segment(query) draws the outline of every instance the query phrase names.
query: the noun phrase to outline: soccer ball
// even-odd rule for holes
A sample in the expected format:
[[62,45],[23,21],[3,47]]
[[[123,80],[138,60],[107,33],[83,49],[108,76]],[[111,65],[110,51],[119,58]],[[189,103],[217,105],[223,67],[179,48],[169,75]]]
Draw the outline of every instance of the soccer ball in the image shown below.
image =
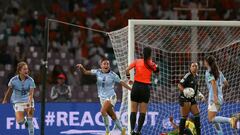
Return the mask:
[[183,91],[184,96],[187,98],[192,98],[195,94],[195,92],[193,88],[185,88]]

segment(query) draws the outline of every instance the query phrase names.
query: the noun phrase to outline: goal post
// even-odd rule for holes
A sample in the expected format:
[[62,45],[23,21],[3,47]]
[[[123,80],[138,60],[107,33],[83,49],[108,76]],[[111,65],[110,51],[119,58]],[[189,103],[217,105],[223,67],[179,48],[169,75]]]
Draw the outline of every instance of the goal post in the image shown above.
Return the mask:
[[[180,115],[178,101],[178,95],[179,93],[176,85],[183,75],[188,72],[191,61],[196,61],[200,63],[199,73],[200,75],[200,90],[207,98],[208,92],[204,79],[204,74],[205,70],[203,66],[203,59],[205,56],[210,54],[215,56],[218,61],[219,67],[229,81],[230,85],[230,88],[224,92],[224,98],[226,101],[220,114],[224,116],[230,116],[234,113],[240,111],[240,94],[238,91],[240,76],[240,21],[208,21],[186,20],[140,20],[130,19],[128,22],[128,26],[119,30],[108,33],[113,47],[119,70],[122,78],[126,78],[125,73],[126,67],[135,59],[143,57],[142,51],[145,46],[151,47],[153,51],[153,60],[160,66],[160,75],[152,75],[152,83],[151,96],[149,106],[149,114],[142,132],[145,133],[155,135],[172,130],[172,128],[169,124],[168,117],[172,114],[177,119]],[[200,102],[199,104],[201,112],[202,130],[203,134],[210,133],[214,134],[216,132],[207,120],[207,104]],[[130,119],[129,119],[131,110],[130,99],[130,91],[123,99],[121,106],[123,112],[128,112],[128,131],[130,134]],[[225,134],[232,134],[234,131],[228,126],[224,124]],[[130,72],[132,81],[133,79],[134,72]],[[152,114],[156,114],[154,121]],[[179,119],[175,121],[178,122]]]
[[[135,44],[134,39],[134,24],[130,19],[128,22],[128,65],[132,64],[130,63],[134,61],[134,51],[135,49],[134,42]],[[131,133],[130,134],[131,125],[130,121],[131,107],[131,93],[129,90],[128,95],[128,134],[130,135]],[[134,73],[132,69],[130,72],[130,79],[133,80],[134,78]]]

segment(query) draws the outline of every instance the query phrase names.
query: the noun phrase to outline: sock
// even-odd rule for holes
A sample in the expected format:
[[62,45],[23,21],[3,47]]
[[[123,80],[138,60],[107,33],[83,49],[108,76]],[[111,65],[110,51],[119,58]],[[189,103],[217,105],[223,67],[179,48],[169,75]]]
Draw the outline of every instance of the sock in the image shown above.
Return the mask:
[[104,124],[105,124],[106,132],[109,132],[110,131],[109,127],[109,123],[108,116],[102,116]]
[[212,122],[221,123],[230,123],[230,118],[220,116],[216,116],[213,120]]
[[145,115],[147,114],[143,113],[140,113],[138,120],[138,127],[137,131],[139,134],[141,130],[145,120]]
[[115,124],[116,127],[121,131],[122,131],[122,126],[119,120],[117,119],[115,120],[113,120]]
[[223,132],[221,127],[219,123],[214,123],[214,128],[216,129],[217,135],[223,135]]
[[185,130],[186,118],[187,117],[181,117],[179,125],[179,135],[183,135]]
[[29,135],[34,135],[34,131],[33,120],[32,118],[27,118],[27,122],[28,126]]
[[136,122],[136,112],[131,112],[130,117],[131,128],[131,132],[134,131]]
[[18,121],[18,124],[21,125],[25,124],[26,120],[27,119],[22,119],[24,120]]
[[197,134],[197,135],[201,135],[201,127],[200,118],[199,114],[198,114],[194,116],[194,122]]

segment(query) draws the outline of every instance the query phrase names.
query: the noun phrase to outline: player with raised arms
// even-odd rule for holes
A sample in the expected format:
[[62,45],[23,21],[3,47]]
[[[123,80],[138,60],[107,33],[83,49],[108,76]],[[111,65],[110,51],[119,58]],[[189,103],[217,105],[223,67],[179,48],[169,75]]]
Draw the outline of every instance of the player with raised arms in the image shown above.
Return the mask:
[[230,123],[230,124],[232,128],[236,128],[237,119],[235,117],[229,118],[228,117],[216,116],[217,114],[220,110],[220,108],[223,103],[223,91],[221,91],[225,89],[229,86],[228,82],[221,71],[219,69],[217,65],[216,60],[213,56],[209,56],[204,59],[204,65],[207,69],[205,73],[205,81],[207,85],[207,87],[209,91],[208,106],[208,118],[209,122],[213,123],[218,135],[223,135],[223,133],[220,123]]
[[[126,74],[129,79],[130,77],[130,70],[134,68],[135,68],[135,72],[134,81],[131,93],[131,112],[130,116],[131,126],[131,134],[134,135],[140,135],[141,130],[145,120],[145,116],[147,111],[149,99],[150,99],[150,94],[151,78],[152,72],[156,72],[160,71],[156,64],[152,61],[152,51],[150,47],[145,47],[143,50],[144,59],[137,59],[132,62],[126,70]],[[138,126],[136,134],[135,132],[136,116],[138,111],[138,106],[140,114],[138,120]]]
[[[23,62],[19,62],[17,65],[17,75],[11,78],[8,84],[8,88],[4,98],[3,100],[3,104],[7,103],[8,100],[10,95],[11,95],[11,102],[13,103],[13,107],[15,111],[16,120],[19,125],[21,125],[26,124],[24,125],[28,128],[29,134],[30,135],[34,135],[33,117],[34,111],[34,98],[33,100],[34,89],[36,88],[34,80],[29,76],[29,71],[27,63]],[[27,118],[24,117],[24,113],[26,112],[27,116]]]
[[186,130],[185,125],[187,119],[190,112],[194,115],[193,119],[195,126],[197,135],[201,135],[201,129],[200,118],[199,114],[200,114],[199,108],[196,101],[195,97],[198,96],[203,99],[204,99],[204,97],[200,92],[198,89],[199,80],[198,71],[198,63],[194,62],[192,62],[190,66],[189,72],[183,77],[178,85],[180,92],[179,100],[180,106],[181,117],[179,125],[179,135],[181,135],[186,134]]
[[131,86],[130,88],[124,81],[122,81],[116,73],[110,70],[110,63],[108,59],[107,58],[103,58],[100,62],[100,69],[93,69],[89,70],[85,69],[83,65],[81,64],[80,64],[75,65],[86,75],[96,75],[97,78],[97,82],[98,96],[100,99],[101,107],[102,105],[101,112],[106,129],[106,135],[109,135],[110,133],[109,124],[108,115],[111,117],[114,122],[116,127],[121,131],[122,135],[125,135],[126,129],[122,127],[122,126],[119,120],[118,120],[114,110],[114,107],[117,101],[117,97],[115,91],[114,92],[114,87],[115,83],[119,83],[124,87],[130,90],[131,90]]

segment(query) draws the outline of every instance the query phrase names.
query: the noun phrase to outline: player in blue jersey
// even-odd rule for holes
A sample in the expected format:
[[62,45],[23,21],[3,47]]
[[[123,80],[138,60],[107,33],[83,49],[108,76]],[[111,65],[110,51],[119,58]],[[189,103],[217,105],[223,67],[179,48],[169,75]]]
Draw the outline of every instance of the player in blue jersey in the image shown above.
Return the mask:
[[217,114],[220,110],[220,108],[223,103],[223,90],[229,86],[228,82],[221,71],[219,69],[216,62],[215,58],[213,56],[209,56],[204,60],[204,64],[207,69],[205,73],[205,81],[207,85],[208,91],[209,89],[208,108],[208,120],[213,123],[218,135],[223,135],[223,132],[221,128],[220,123],[230,123],[232,128],[236,128],[237,119],[235,117],[229,118],[220,116],[216,116]]
[[[34,107],[34,102],[33,95],[35,87],[36,87],[33,79],[28,75],[29,73],[28,65],[24,62],[20,62],[17,66],[17,75],[11,78],[8,84],[8,88],[5,96],[3,102],[3,104],[7,103],[8,100],[10,95],[11,95],[11,103],[13,103],[13,107],[15,111],[16,120],[19,125],[26,124],[24,125],[28,128],[29,134],[30,135],[34,135],[33,119]],[[24,113],[26,112],[27,116],[27,118],[24,117]]]
[[125,82],[121,80],[117,74],[110,70],[110,63],[108,59],[105,58],[100,61],[100,69],[96,69],[88,70],[85,69],[82,64],[77,64],[77,68],[81,70],[85,75],[96,75],[97,79],[97,84],[98,96],[100,99],[101,107],[102,105],[101,112],[106,129],[106,135],[109,135],[110,133],[108,117],[108,115],[111,117],[114,122],[116,127],[122,132],[122,135],[125,135],[126,133],[125,128],[122,128],[122,126],[118,119],[117,118],[114,109],[114,107],[117,101],[117,97],[115,91],[114,92],[114,87],[115,83],[119,83],[124,87],[130,90],[131,90],[131,86],[130,88]]

